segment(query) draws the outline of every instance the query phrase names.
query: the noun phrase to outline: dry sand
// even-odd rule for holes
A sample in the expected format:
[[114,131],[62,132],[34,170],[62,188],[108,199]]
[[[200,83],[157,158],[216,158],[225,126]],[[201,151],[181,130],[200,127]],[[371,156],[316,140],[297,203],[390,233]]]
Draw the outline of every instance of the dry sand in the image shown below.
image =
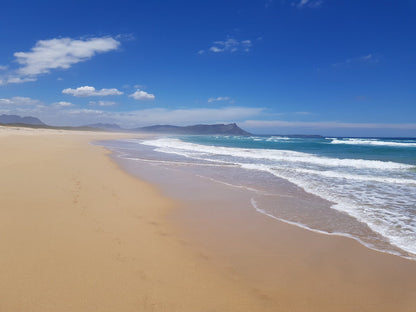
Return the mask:
[[[261,216],[231,212],[220,218],[213,217],[202,230],[181,229],[178,218],[187,223],[197,224],[207,217],[199,212],[192,213],[178,207],[176,203],[162,196],[156,188],[130,176],[110,160],[105,149],[88,143],[95,139],[107,139],[131,136],[124,134],[25,129],[0,127],[0,311],[219,311],[416,311],[416,263],[371,251],[351,240],[314,234]],[[185,233],[195,233],[195,238],[187,237]],[[210,214],[225,212],[213,209]]]

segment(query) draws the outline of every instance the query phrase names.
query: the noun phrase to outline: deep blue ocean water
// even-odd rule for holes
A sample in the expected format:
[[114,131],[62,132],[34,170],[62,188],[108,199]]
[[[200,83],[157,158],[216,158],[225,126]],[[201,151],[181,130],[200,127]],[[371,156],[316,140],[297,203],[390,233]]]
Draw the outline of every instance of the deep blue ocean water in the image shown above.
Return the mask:
[[[112,145],[112,149],[119,152],[120,157],[144,161],[158,161],[165,166],[175,165],[187,170],[191,170],[200,176],[206,176],[218,182],[246,188],[247,192],[253,192],[252,203],[254,209],[271,217],[324,233],[350,236],[372,248],[416,259],[416,139],[364,138],[295,138],[280,136],[165,136],[148,139],[123,140]],[[328,209],[323,209],[308,199],[307,195],[313,195],[328,202]],[[300,191],[287,197],[284,193],[290,189],[289,184],[294,186]],[[282,187],[281,180],[286,182],[287,187]],[[285,199],[293,195],[294,199]]]

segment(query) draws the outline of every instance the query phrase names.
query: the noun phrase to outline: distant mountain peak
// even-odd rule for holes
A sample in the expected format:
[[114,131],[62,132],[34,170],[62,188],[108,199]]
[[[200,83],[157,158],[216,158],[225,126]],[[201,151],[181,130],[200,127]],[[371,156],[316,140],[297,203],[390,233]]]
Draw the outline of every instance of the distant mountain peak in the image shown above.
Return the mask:
[[23,117],[16,115],[9,115],[4,114],[0,115],[0,124],[15,124],[34,125],[45,125],[41,120],[35,117],[29,116]]
[[158,125],[150,126],[133,129],[138,131],[153,132],[161,133],[178,134],[203,135],[250,135],[250,133],[242,129],[235,123],[228,124],[213,124],[209,125],[201,124],[189,126]]

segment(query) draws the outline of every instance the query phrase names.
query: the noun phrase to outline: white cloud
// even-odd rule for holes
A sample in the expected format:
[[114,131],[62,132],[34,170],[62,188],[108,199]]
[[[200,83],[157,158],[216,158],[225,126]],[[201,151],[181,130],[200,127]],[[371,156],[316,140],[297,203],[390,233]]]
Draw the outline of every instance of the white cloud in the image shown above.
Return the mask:
[[119,113],[118,119],[130,124],[135,123],[139,125],[166,124],[188,125],[198,123],[208,123],[233,122],[260,114],[264,110],[261,108],[233,107],[225,107],[221,108],[204,108],[182,109],[169,110],[162,108],[157,108],[134,111],[133,112]]
[[[229,52],[232,53],[238,51],[240,51],[249,52],[252,46],[253,45],[251,40],[240,40],[242,41],[232,38],[228,38],[228,39],[221,41],[215,41],[211,47],[209,47],[208,51],[215,53]],[[197,54],[204,54],[206,50],[201,50],[197,52],[199,53]]]
[[111,101],[90,101],[89,103],[90,105],[105,106],[112,106],[117,105],[117,102]]
[[94,87],[88,86],[83,86],[75,89],[68,88],[63,90],[62,93],[72,95],[78,97],[100,96],[119,95],[123,94],[124,93],[120,91],[115,88],[107,89],[96,90]]
[[241,124],[247,127],[256,128],[300,128],[323,129],[333,129],[337,128],[344,129],[412,129],[416,129],[416,123],[352,123],[332,121],[312,122],[286,121],[278,120],[246,120]]
[[218,101],[231,101],[231,98],[227,96],[223,97],[210,98],[208,99],[208,103],[210,103]]
[[155,98],[156,97],[152,94],[151,94],[139,89],[138,89],[132,94],[128,96],[131,97],[135,99],[136,100],[154,100]]
[[68,112],[69,114],[80,115],[80,114],[93,115],[97,116],[103,114],[104,112],[104,111],[88,109],[70,109],[72,110],[68,110]]
[[125,112],[120,112],[113,114],[108,114],[103,121],[120,123],[120,124],[133,127],[138,126],[142,126],[158,124],[187,125],[201,123],[212,123],[233,122],[244,119],[253,117],[260,114],[263,110],[262,108],[230,107],[225,107],[221,108],[204,108],[182,109],[176,109],[172,110],[161,108],[156,108]]
[[74,64],[88,60],[97,54],[115,50],[120,46],[120,42],[114,38],[108,37],[98,37],[96,38],[82,39],[62,38],[58,38],[46,40],[39,40],[31,50],[27,52],[15,52],[14,57],[19,66],[16,70],[9,70],[8,66],[1,66],[0,70],[7,71],[0,79],[0,84],[17,83],[21,83],[29,81],[35,81],[38,75],[49,73],[52,69],[68,69]]
[[69,102],[64,101],[60,101],[60,102],[53,103],[52,105],[57,108],[60,108],[71,107],[75,105]]
[[17,96],[19,97],[5,98],[0,98],[0,106],[29,106],[40,105],[41,103],[41,101],[29,98],[30,97],[21,97]]
[[49,111],[52,109],[58,109],[70,107],[76,106],[70,102],[62,101],[56,102],[49,105],[45,105],[41,100],[34,99],[27,97],[22,97],[16,96],[18,97],[6,98],[0,98],[0,108],[18,113],[21,112],[33,113],[37,113],[44,110]]
[[208,49],[212,52],[218,53],[216,52],[222,52],[225,50],[220,48],[213,46]]
[[120,42],[110,37],[102,37],[100,38],[91,38],[86,40],[66,38],[43,40],[38,41],[32,49],[28,52],[18,52],[14,53],[16,60],[21,66],[17,72],[22,75],[27,76],[33,76],[49,72],[50,70],[59,68],[63,69],[67,69],[72,65],[89,59],[98,53],[106,52],[117,49],[120,44]]
[[5,81],[7,84],[12,83],[22,83],[27,82],[36,81],[36,78],[32,77],[23,77],[13,76],[9,76]]

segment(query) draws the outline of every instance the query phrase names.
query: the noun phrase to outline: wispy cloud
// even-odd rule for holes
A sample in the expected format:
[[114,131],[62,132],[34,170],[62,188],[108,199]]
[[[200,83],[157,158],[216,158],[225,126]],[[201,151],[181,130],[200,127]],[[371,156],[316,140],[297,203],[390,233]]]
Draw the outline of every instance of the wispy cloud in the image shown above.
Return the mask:
[[61,101],[59,102],[54,103],[51,105],[57,108],[61,108],[72,107],[75,105],[71,103],[66,101]]
[[229,101],[231,103],[235,102],[230,98],[231,97],[225,96],[223,97],[218,97],[214,98],[214,97],[208,99],[208,103],[223,101]]
[[251,49],[253,45],[252,41],[247,39],[248,40],[239,40],[232,38],[228,38],[225,40],[212,42],[214,43],[206,50],[200,50],[199,49],[198,54],[203,54],[207,52],[218,53],[224,53],[226,52],[231,53],[239,51],[245,52],[249,52]]
[[[70,106],[53,104],[47,105],[40,101],[27,98],[0,99],[0,113],[21,115],[38,117],[47,124],[54,125],[82,125],[99,122],[112,123],[116,123],[126,127],[131,127],[144,126],[158,124],[164,124],[187,125],[199,123],[224,123],[240,121],[250,118],[254,118],[262,113],[265,109],[254,107],[237,107],[233,106],[229,107],[213,108],[189,108],[177,109],[155,108],[121,112],[107,111],[102,106],[102,109],[82,108],[75,108]],[[21,105],[2,105],[3,102],[9,103],[25,103]]]
[[90,100],[89,105],[104,106],[102,107],[109,106],[113,106],[118,104],[117,102],[111,101],[91,101]]
[[97,116],[95,115],[100,115],[106,112],[100,110],[86,109],[70,109],[72,110],[67,110],[66,113],[72,115],[83,115],[87,117],[92,115]]
[[17,69],[8,71],[4,77],[0,77],[0,84],[19,83],[36,80],[39,75],[46,74],[55,69],[67,69],[76,63],[83,62],[90,59],[97,54],[116,50],[120,45],[119,41],[111,37],[98,37],[86,39],[58,38],[46,40],[39,40],[31,50],[26,52],[14,52],[15,61],[20,65]]
[[381,58],[378,54],[369,53],[369,54],[347,59],[344,61],[332,64],[333,67],[336,68],[353,65],[354,64],[375,64],[380,62]]
[[153,100],[155,99],[155,95],[151,94],[139,89],[138,89],[132,94],[128,96],[131,97],[135,99],[136,100]]
[[300,128],[323,129],[407,129],[411,130],[416,129],[416,123],[352,123],[332,121],[310,122],[289,121],[277,120],[247,120],[242,123],[245,127],[258,128],[258,129],[265,128]]
[[6,98],[0,98],[0,107],[5,107],[16,106],[14,107],[21,106],[29,106],[38,105],[42,103],[41,101],[29,98],[30,97],[24,97],[16,96],[18,97]]
[[120,91],[115,88],[107,89],[104,88],[100,90],[96,90],[95,87],[89,86],[83,86],[75,89],[69,88],[63,90],[62,93],[65,94],[72,95],[78,97],[83,97],[100,96],[121,95],[124,93]]
[[292,5],[300,9],[307,8],[318,8],[322,6],[324,2],[323,0],[298,0],[300,1],[296,1],[292,2]]
[[63,69],[67,69],[72,65],[89,59],[98,53],[106,52],[117,49],[120,44],[120,42],[110,37],[104,37],[100,38],[93,38],[85,40],[79,40],[68,38],[43,40],[38,41],[34,47],[28,52],[18,52],[14,53],[17,62],[22,65],[18,70],[18,73],[25,75],[37,75],[47,73],[52,69],[60,68]]
[[180,109],[171,109],[159,108],[140,110],[125,113],[121,112],[114,116],[121,123],[133,125],[149,125],[162,123],[182,125],[186,125],[198,123],[212,123],[237,121],[246,118],[255,116],[261,113],[264,110],[261,108],[237,107],[224,107],[220,108],[202,108]]
[[6,98],[0,98],[0,110],[4,113],[10,112],[17,113],[21,112],[32,113],[36,114],[41,111],[49,111],[52,109],[60,109],[74,107],[74,104],[66,101],[61,101],[52,103],[49,105],[45,105],[45,103],[39,100],[27,97],[23,97],[17,96],[18,97]]
[[416,133],[416,123],[357,123],[333,121],[315,121],[311,122],[303,121],[269,120],[255,119],[266,116],[265,108],[251,107],[241,107],[201,108],[177,109],[155,108],[121,112],[114,112],[106,111],[104,106],[102,109],[74,108],[70,102],[61,102],[46,104],[38,100],[25,97],[0,98],[0,113],[39,117],[42,121],[52,125],[83,125],[98,122],[117,123],[125,127],[133,127],[157,124],[166,124],[187,125],[199,123],[217,123],[238,122],[241,127],[253,132],[262,133],[271,131],[275,133],[284,132],[294,133],[300,131],[304,133],[318,132],[341,133],[363,133],[363,131],[377,133],[395,133]]
[[0,77],[0,85],[3,85],[15,83],[22,83],[27,82],[36,81],[37,79],[33,77],[20,77],[13,75],[15,76],[10,76]]

